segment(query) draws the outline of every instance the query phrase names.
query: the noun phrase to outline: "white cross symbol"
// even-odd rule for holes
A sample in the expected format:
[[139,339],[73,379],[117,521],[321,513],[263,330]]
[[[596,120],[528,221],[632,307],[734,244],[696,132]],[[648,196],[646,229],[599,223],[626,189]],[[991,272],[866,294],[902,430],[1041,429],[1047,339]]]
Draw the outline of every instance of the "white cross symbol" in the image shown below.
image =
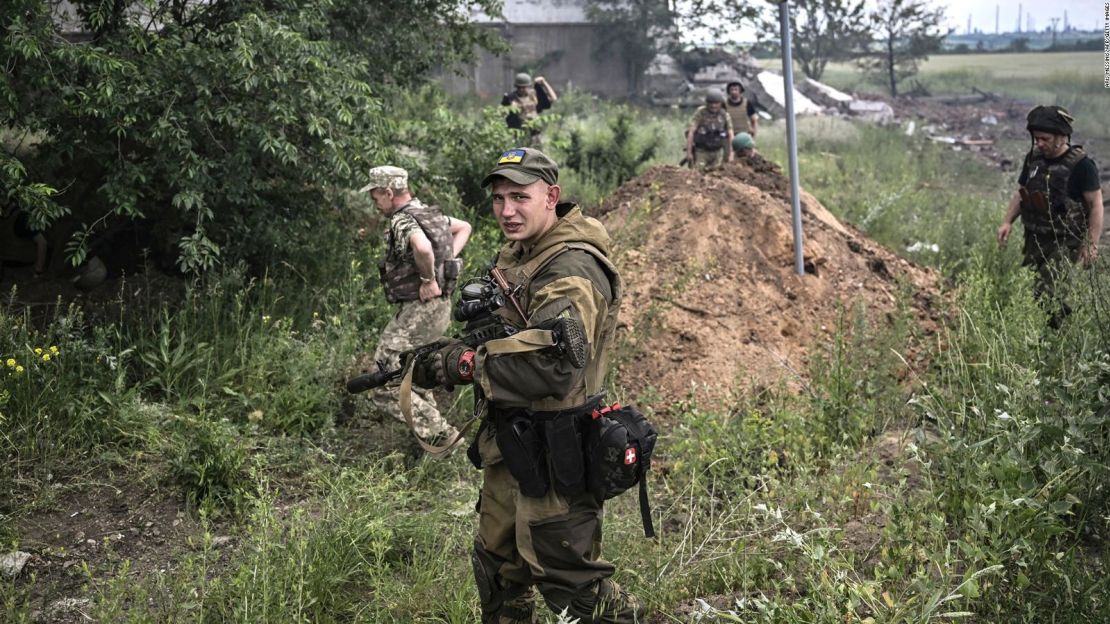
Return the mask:
[[636,463],[636,449],[631,447],[626,449],[625,453],[624,462],[625,465],[630,465]]

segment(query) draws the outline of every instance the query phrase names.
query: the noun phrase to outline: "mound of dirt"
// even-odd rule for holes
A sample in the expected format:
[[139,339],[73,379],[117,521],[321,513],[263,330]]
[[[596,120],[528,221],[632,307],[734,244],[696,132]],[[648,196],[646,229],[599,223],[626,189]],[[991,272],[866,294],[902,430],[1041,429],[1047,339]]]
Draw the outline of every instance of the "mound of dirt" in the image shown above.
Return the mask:
[[782,380],[796,388],[806,377],[808,352],[834,335],[838,321],[862,302],[869,318],[880,321],[897,306],[896,291],[903,282],[915,292],[915,313],[927,332],[935,329],[935,273],[899,257],[838,220],[810,194],[802,193],[805,276],[795,274],[789,184],[776,165],[756,156],[706,174],[672,166],[656,167],[625,184],[597,210],[615,240],[626,291],[621,313],[621,330],[634,337],[638,349],[620,364],[620,377],[634,394],[653,388],[666,401],[676,401],[696,390],[698,398],[727,399],[731,388],[775,384]]

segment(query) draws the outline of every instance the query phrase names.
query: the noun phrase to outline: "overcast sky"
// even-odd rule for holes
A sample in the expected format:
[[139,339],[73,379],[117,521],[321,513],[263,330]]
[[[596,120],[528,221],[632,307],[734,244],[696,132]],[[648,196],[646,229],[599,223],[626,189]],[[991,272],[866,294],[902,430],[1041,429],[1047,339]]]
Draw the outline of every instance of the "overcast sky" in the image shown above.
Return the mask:
[[1060,17],[1057,28],[1062,29],[1065,10],[1069,22],[1073,27],[1085,30],[1101,30],[1103,25],[1103,0],[1024,0],[1020,2],[1008,0],[931,0],[934,4],[944,6],[949,20],[949,26],[956,29],[957,35],[966,33],[968,16],[971,15],[973,28],[977,28],[986,33],[995,33],[995,13],[998,6],[1000,31],[1014,31],[1017,24],[1019,4],[1022,8],[1022,30],[1026,29],[1026,14],[1032,15],[1037,31],[1051,25],[1050,18]]

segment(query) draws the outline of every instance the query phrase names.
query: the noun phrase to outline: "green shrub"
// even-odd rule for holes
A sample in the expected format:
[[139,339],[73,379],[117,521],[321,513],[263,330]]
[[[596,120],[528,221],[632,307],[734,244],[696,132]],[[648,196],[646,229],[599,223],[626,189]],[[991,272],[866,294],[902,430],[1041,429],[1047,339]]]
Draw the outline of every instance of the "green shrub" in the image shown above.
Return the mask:
[[216,421],[200,417],[180,416],[173,420],[173,433],[170,437],[169,459],[171,480],[182,490],[189,508],[215,510],[226,509],[236,513],[240,510],[252,486],[248,477],[249,459],[244,441],[236,427],[225,420]]

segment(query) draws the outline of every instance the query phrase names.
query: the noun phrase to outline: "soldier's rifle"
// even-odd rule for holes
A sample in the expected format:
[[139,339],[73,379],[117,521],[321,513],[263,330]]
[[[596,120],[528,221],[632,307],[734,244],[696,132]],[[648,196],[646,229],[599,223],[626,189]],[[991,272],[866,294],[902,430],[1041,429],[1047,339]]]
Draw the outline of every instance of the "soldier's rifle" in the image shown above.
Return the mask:
[[[514,288],[509,284],[501,270],[495,267],[489,271],[488,275],[471,280],[461,288],[460,299],[453,312],[455,320],[466,323],[459,337],[467,346],[475,349],[486,342],[512,335],[517,331],[494,312],[508,303],[523,318],[527,318],[517,298],[519,287]],[[441,339],[400,353],[400,367],[391,370],[382,360],[376,362],[378,370],[351,378],[345,386],[350,394],[359,393],[400,380],[411,361],[431,354],[448,345],[449,340]]]

